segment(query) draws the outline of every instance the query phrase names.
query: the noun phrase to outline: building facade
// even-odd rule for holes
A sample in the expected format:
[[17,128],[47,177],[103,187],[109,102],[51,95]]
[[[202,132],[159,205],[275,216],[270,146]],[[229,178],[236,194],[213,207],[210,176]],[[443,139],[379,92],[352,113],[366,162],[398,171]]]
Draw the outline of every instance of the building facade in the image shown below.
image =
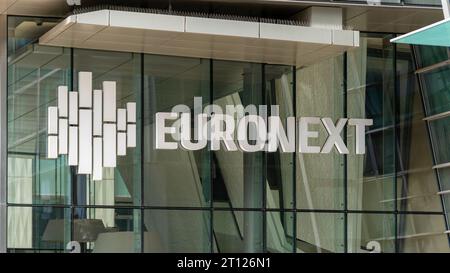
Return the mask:
[[[83,252],[282,252],[286,253],[335,252],[449,252],[448,194],[450,190],[450,146],[448,142],[450,99],[448,47],[396,44],[391,39],[442,19],[441,2],[429,0],[319,1],[128,1],[66,1],[1,0],[3,9],[0,21],[1,76],[0,133],[0,251],[5,252],[66,252],[70,249]],[[344,153],[333,145],[329,153],[268,151],[247,152],[242,150],[212,149],[210,145],[194,151],[180,148],[165,150],[157,149],[156,114],[163,112],[184,112],[173,106],[186,106],[190,112],[201,98],[201,111],[213,104],[222,108],[267,105],[266,113],[258,109],[258,115],[278,115],[285,126],[288,117],[307,117],[330,118],[336,126],[339,119],[370,119],[374,123],[364,131],[365,153],[357,153],[358,141],[356,127],[346,126],[338,132],[349,153]],[[95,134],[95,107],[109,109],[111,103],[121,110],[135,102],[135,112],[127,112],[129,125],[135,125],[135,143],[120,151],[120,117],[107,120],[105,111],[100,110],[100,120],[118,127],[110,143],[104,126]],[[70,113],[64,114],[59,89],[63,86],[75,94],[78,104],[77,121],[72,124]],[[318,135],[312,135],[306,145],[323,148],[330,133],[329,128],[318,123],[308,127]],[[100,178],[81,172],[81,163],[95,170],[96,155],[105,166],[110,151],[114,151],[114,167],[101,168]],[[52,133],[49,107],[57,107],[59,117],[55,133],[57,158],[49,157]],[[112,102],[105,99],[95,103],[95,90],[103,90],[104,99],[108,94],[105,82],[115,82],[115,97]],[[70,145],[74,144],[78,165],[70,164]],[[86,120],[89,133],[87,139],[81,131]],[[168,134],[165,139],[176,142],[175,134]],[[95,138],[100,139],[100,151],[94,147]],[[82,75],[92,73],[87,85]],[[68,99],[67,111],[71,111],[72,100]],[[127,130],[127,140],[134,139]],[[276,114],[271,105],[279,106]]]

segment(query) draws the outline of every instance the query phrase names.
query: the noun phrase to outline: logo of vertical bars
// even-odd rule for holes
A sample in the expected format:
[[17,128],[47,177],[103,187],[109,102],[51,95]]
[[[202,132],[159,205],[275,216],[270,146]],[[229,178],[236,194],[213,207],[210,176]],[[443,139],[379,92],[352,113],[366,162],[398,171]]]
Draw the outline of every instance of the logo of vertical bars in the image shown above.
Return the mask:
[[77,173],[91,175],[94,181],[103,180],[103,167],[117,167],[117,156],[125,156],[129,147],[136,147],[136,102],[128,102],[125,108],[116,109],[116,81],[103,81],[101,90],[92,90],[92,72],[78,72],[79,91],[69,91],[67,86],[58,86],[58,106],[48,107],[47,159],[56,159],[61,155],[68,155],[68,166],[77,166]]

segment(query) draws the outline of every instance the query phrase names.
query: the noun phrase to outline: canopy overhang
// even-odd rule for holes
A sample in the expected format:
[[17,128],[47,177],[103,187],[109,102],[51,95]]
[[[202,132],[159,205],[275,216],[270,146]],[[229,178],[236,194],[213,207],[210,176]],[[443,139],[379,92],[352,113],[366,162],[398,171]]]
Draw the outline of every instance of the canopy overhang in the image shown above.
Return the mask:
[[331,56],[339,54],[349,49],[359,46],[359,31],[345,30],[336,27],[315,27],[287,24],[267,23],[263,22],[190,16],[114,10],[100,10],[70,16],[41,37],[39,43],[45,45],[144,53],[193,57],[233,60],[266,63],[305,66]]
[[445,19],[430,25],[411,32],[392,39],[391,40],[392,43],[399,43],[417,45],[442,46],[446,47],[450,47],[450,17],[449,19]]

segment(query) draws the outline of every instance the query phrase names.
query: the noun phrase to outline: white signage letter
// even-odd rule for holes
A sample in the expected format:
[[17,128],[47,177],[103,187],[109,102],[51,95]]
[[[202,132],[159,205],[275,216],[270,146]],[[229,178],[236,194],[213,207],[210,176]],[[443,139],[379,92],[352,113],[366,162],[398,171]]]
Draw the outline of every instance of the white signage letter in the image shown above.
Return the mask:
[[[222,139],[226,149],[226,150],[231,151],[237,151],[237,147],[233,140],[233,135],[235,124],[233,117],[228,115],[220,114],[214,114],[211,118],[210,122],[211,126],[211,150],[215,151],[220,149],[220,143]],[[223,129],[223,125],[225,125],[225,129]]]
[[320,153],[320,147],[316,146],[309,146],[308,143],[308,139],[311,138],[317,138],[319,134],[318,133],[317,131],[309,131],[308,126],[310,124],[320,124],[321,122],[320,118],[316,117],[302,117],[300,118],[299,127],[299,152],[304,153]]
[[166,142],[165,139],[165,135],[168,134],[173,134],[176,132],[176,128],[171,126],[169,127],[165,127],[165,120],[174,120],[178,118],[178,113],[164,112],[159,112],[155,114],[156,124],[156,133],[155,144],[156,149],[174,150],[178,148],[178,143],[174,142]]
[[356,137],[355,144],[356,154],[365,154],[365,127],[368,126],[372,126],[373,124],[373,120],[371,119],[350,119],[348,123],[351,125],[355,126]]
[[275,152],[278,148],[279,143],[281,147],[281,151],[287,153],[291,153],[295,152],[295,117],[287,117],[287,136],[283,126],[281,120],[278,116],[272,116],[268,118],[268,152]]
[[201,150],[207,146],[207,138],[203,133],[203,129],[206,124],[207,120],[207,114],[199,114],[194,117],[198,119],[195,123],[194,134],[194,139],[197,143],[191,141],[191,113],[181,113],[181,145],[183,149],[190,150]]
[[[266,124],[263,118],[257,115],[248,115],[243,117],[240,121],[238,125],[238,140],[241,150],[245,152],[252,152],[263,151],[264,149],[267,136],[266,137],[267,131]],[[249,139],[250,123],[253,123],[256,129],[252,130],[255,133],[254,138],[255,144],[250,144]]]
[[333,146],[337,146],[336,147],[340,154],[348,154],[349,152],[347,148],[340,135],[343,129],[346,124],[348,119],[344,118],[339,119],[336,125],[336,127],[331,119],[332,118],[322,118],[322,122],[326,129],[329,135],[329,136],[322,149],[321,153],[330,153],[332,149]]

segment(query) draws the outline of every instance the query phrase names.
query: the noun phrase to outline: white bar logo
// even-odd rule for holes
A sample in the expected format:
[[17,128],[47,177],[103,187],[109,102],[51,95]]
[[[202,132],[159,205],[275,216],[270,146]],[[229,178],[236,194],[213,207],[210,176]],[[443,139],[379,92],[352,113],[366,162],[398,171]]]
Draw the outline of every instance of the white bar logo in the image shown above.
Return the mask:
[[116,81],[103,81],[103,90],[92,90],[92,72],[79,72],[78,77],[79,92],[69,92],[67,86],[58,86],[58,106],[52,106],[48,108],[47,151],[47,158],[56,159],[60,155],[68,155],[68,166],[78,166],[77,174],[91,174],[94,181],[103,180],[103,167],[117,167],[116,156],[125,156],[128,147],[136,147],[136,102],[128,102],[125,109],[116,109]]

